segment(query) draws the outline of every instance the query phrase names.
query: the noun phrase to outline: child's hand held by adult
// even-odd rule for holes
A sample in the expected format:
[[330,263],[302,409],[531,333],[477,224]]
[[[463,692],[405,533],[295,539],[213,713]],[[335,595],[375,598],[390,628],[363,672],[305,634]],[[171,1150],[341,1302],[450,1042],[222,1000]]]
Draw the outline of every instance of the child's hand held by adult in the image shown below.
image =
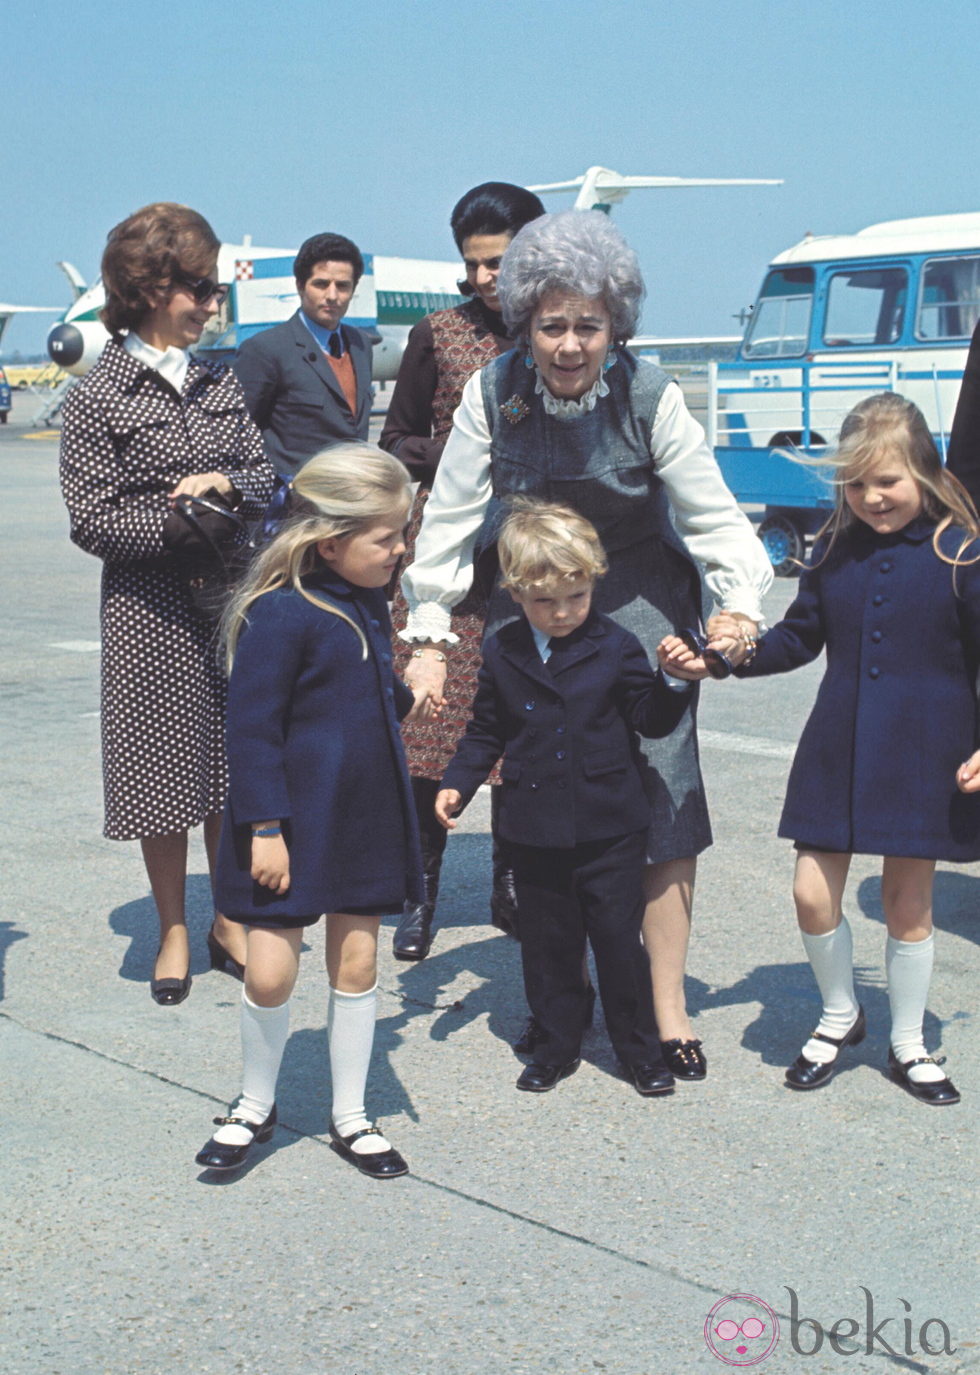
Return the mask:
[[673,677],[690,681],[698,681],[708,676],[708,670],[702,659],[696,656],[678,636],[667,635],[657,647],[657,655],[660,668],[665,673]]
[[980,749],[971,755],[959,768],[956,779],[959,790],[964,793],[971,793],[980,791]]

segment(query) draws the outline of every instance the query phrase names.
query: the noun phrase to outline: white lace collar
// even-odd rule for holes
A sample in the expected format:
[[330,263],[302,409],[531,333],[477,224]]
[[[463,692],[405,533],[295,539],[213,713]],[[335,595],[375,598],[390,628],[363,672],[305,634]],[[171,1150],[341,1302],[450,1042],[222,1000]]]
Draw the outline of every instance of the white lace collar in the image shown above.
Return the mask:
[[579,398],[564,401],[554,396],[547,387],[537,365],[535,365],[536,382],[535,393],[541,396],[544,409],[548,415],[564,419],[580,417],[592,411],[600,398],[609,394],[609,386],[602,372],[593,386]]

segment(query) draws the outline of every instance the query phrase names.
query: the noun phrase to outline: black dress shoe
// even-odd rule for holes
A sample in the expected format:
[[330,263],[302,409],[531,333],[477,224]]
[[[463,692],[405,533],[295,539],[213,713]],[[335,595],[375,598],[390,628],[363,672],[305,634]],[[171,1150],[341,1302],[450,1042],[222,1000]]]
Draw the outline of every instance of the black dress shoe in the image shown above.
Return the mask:
[[216,939],[213,923],[207,935],[207,945],[211,970],[222,970],[243,983],[245,974],[245,965],[237,961],[223,945]]
[[929,1056],[920,1057],[901,1063],[890,1046],[888,1060],[889,1069],[892,1075],[912,1096],[930,1105],[944,1105],[957,1103],[962,1099],[960,1094],[948,1077],[932,1081],[916,1081],[911,1079],[908,1072],[912,1067],[922,1064],[933,1064],[939,1066],[945,1063],[945,1057],[936,1058]]
[[664,1062],[675,1078],[690,1080],[704,1080],[706,1076],[706,1059],[701,1048],[702,1044],[700,1040],[695,1039],[684,1041],[678,1038],[660,1042]]
[[785,1082],[788,1087],[798,1090],[816,1089],[829,1082],[838,1068],[840,1051],[847,1046],[860,1044],[866,1034],[866,1021],[863,1008],[859,1007],[858,1015],[852,1027],[843,1037],[836,1039],[817,1031],[812,1033],[812,1038],[826,1042],[838,1048],[838,1052],[830,1062],[822,1064],[809,1061],[801,1054],[794,1063],[785,1071]]
[[393,954],[398,961],[419,961],[425,959],[431,947],[432,937],[433,908],[426,903],[406,906],[395,930],[392,946]]
[[182,979],[170,978],[157,979],[153,977],[150,982],[150,988],[151,996],[156,1003],[163,1006],[177,1005],[186,999],[190,991],[192,981],[190,971]]
[[669,1068],[664,1064],[654,1064],[640,1063],[625,1065],[625,1070],[636,1090],[642,1096],[666,1095],[673,1092],[675,1083],[674,1076]]
[[533,1062],[525,1068],[516,1083],[517,1090],[541,1093],[553,1089],[559,1081],[573,1074],[580,1065],[580,1058],[575,1059],[563,1065],[549,1065]]
[[257,1124],[237,1115],[235,1111],[238,1105],[237,1101],[231,1105],[228,1116],[213,1118],[214,1124],[220,1126],[232,1125],[241,1126],[252,1133],[251,1140],[241,1145],[222,1143],[212,1137],[195,1157],[195,1163],[203,1167],[215,1170],[229,1170],[236,1169],[243,1165],[253,1145],[257,1142],[264,1142],[271,1138],[277,1121],[277,1115],[275,1103],[264,1122]]
[[[545,1032],[532,1013],[527,1019],[520,1035],[513,1045],[513,1049],[519,1054],[532,1054],[535,1050],[545,1039]],[[586,1007],[583,1028],[588,1029],[593,1026],[596,997],[595,987],[590,983],[586,992]]]
[[409,1172],[409,1167],[398,1151],[393,1148],[384,1151],[368,1153],[357,1153],[352,1148],[354,1143],[363,1137],[371,1135],[383,1135],[375,1125],[354,1132],[346,1137],[342,1137],[331,1122],[329,1128],[332,1148],[343,1158],[353,1164],[361,1172],[373,1178],[383,1179],[403,1176]]

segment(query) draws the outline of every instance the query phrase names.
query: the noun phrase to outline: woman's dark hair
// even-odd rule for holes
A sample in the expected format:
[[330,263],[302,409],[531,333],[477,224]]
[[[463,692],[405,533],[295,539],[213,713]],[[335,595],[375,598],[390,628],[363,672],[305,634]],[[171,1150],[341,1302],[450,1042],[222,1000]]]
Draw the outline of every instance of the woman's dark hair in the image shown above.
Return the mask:
[[363,274],[364,264],[361,252],[349,238],[333,233],[321,233],[306,240],[301,246],[294,260],[293,273],[299,287],[303,287],[309,279],[317,263],[330,261],[348,263],[352,266],[355,288]]
[[113,336],[124,330],[133,330],[153,307],[153,296],[170,291],[177,276],[203,277],[211,272],[220,247],[220,242],[209,224],[200,214],[181,204],[162,202],[145,206],[114,227],[109,233],[100,268],[107,301],[99,317]]
[[497,182],[487,182],[469,190],[456,204],[451,214],[450,225],[457,248],[462,253],[463,241],[472,235],[497,235],[506,233],[512,236],[526,224],[546,213],[543,204],[533,192],[513,184]]

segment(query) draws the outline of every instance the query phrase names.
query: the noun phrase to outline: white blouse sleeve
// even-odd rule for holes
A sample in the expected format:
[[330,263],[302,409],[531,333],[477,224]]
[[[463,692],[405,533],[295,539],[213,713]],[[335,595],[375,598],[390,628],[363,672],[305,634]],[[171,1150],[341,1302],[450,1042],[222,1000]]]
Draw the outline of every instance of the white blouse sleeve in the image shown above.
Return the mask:
[[440,459],[416,544],[414,561],[402,575],[401,588],[410,609],[402,640],[426,639],[455,643],[458,637],[449,630],[451,609],[464,599],[472,584],[474,548],[491,495],[490,460],[491,437],[486,418],[479,371],[466,382],[450,434]]
[[702,428],[688,412],[679,385],[672,383],[663,391],[651,437],[651,454],[658,477],[664,482],[674,515],[676,528],[690,555],[704,567],[707,586],[719,606],[728,611],[741,613],[756,621],[762,621],[761,598],[773,580],[772,567],[761,542],[725,484]]

